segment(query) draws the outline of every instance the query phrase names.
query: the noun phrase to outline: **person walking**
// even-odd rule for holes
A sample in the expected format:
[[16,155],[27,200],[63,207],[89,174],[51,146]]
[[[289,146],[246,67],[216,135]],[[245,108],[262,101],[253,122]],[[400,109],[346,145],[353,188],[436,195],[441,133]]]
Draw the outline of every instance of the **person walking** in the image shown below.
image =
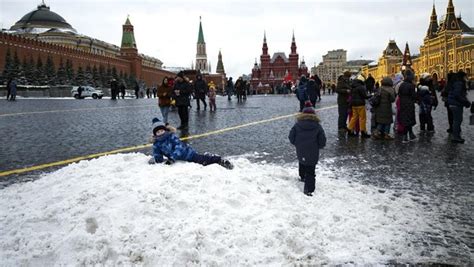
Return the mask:
[[[112,79],[111,82],[111,100],[116,100],[116,99],[118,95],[118,84],[116,79]],[[81,98],[81,93],[79,93],[79,98]],[[80,89],[82,89],[81,86]]]
[[405,77],[404,81],[400,84],[398,92],[400,103],[400,121],[404,128],[403,134],[403,138],[402,142],[405,143],[409,142],[409,140],[413,140],[417,138],[413,132],[413,126],[416,125],[415,105],[417,98],[414,82],[414,73],[410,70],[405,70]]
[[[317,101],[320,102],[321,100],[321,88],[323,83],[322,82],[318,75],[314,75],[313,79],[314,79],[316,85],[316,89]],[[314,106],[314,101],[313,104]]]
[[140,89],[138,81],[135,81],[134,90],[136,98],[137,100],[139,97],[139,93]]
[[307,82],[306,87],[306,93],[308,98],[312,104],[313,107],[315,107],[315,105],[318,100],[317,84],[314,76],[311,76]]
[[467,98],[467,83],[468,79],[466,73],[460,70],[456,75],[451,89],[448,96],[448,105],[452,112],[453,116],[453,122],[452,135],[451,142],[456,143],[464,143],[465,141],[461,136],[461,126],[463,119],[463,107],[468,108],[471,106],[471,102]]
[[177,106],[181,125],[177,128],[181,130],[186,130],[190,127],[188,126],[189,118],[189,111],[188,107],[190,106],[190,99],[192,91],[188,78],[184,76],[184,72],[179,72],[175,80],[174,85],[172,97],[176,101],[175,105]]
[[7,90],[7,94],[6,98],[8,102],[10,99],[11,93],[11,89],[10,87],[13,79],[10,77],[7,82],[6,88]]
[[296,91],[296,96],[299,101],[299,108],[300,106],[299,112],[302,112],[303,109],[306,101],[309,100],[310,102],[307,92],[307,85],[308,81],[305,75],[302,75],[299,81]]
[[393,140],[393,138],[390,134],[390,128],[393,121],[392,104],[395,100],[395,92],[393,88],[393,83],[392,78],[386,77],[382,79],[382,85],[379,89],[378,93],[380,98],[380,102],[377,107],[374,108],[375,119],[376,125],[376,130],[373,134],[374,139],[378,139]]
[[125,82],[122,80],[120,83],[119,89],[120,88],[121,97],[123,100],[126,92]]
[[196,80],[193,85],[194,85],[194,93],[196,100],[197,106],[197,110],[200,110],[200,102],[202,101],[204,106],[204,110],[208,109],[207,108],[207,104],[205,99],[208,89],[207,83],[206,82],[203,78],[201,74],[199,74],[196,76]]
[[315,190],[315,172],[316,166],[319,160],[319,150],[324,148],[326,144],[326,138],[324,130],[320,124],[320,120],[315,111],[310,101],[307,101],[302,113],[297,115],[296,122],[291,129],[288,137],[291,144],[295,146],[299,165],[299,172],[300,180],[304,182],[304,194],[308,196],[312,196],[312,194]]
[[241,103],[243,100],[243,96],[245,89],[245,84],[242,77],[239,77],[235,83],[235,86],[234,86],[237,98],[238,99],[238,103]]
[[[348,116],[349,104],[348,100],[351,92],[351,84],[350,80],[351,74],[348,70],[343,75],[339,75],[337,83],[336,92],[338,94],[337,98],[338,110],[338,130],[346,132],[347,130],[347,124],[346,126]],[[327,93],[330,94],[330,92]]]
[[163,77],[162,83],[159,87],[157,91],[158,100],[158,104],[162,115],[163,121],[167,126],[168,124],[168,115],[170,110],[171,104],[171,98],[173,91],[173,87],[169,86],[168,79],[167,77]]
[[448,121],[449,127],[446,131],[450,134],[452,133],[453,125],[453,115],[452,111],[449,107],[448,100],[449,93],[453,86],[453,84],[456,78],[456,74],[452,73],[454,72],[449,72],[447,76],[447,83],[445,84],[441,93],[442,100],[444,103],[445,107],[447,111]]
[[228,101],[231,101],[231,97],[234,89],[234,84],[232,80],[232,77],[230,77],[227,82],[226,85],[226,92],[228,97]]
[[15,78],[12,78],[12,79],[9,86],[10,92],[10,101],[14,101],[16,100],[17,88],[17,82]]
[[352,83],[351,95],[352,99],[351,102],[352,116],[347,130],[348,132],[348,136],[358,136],[354,131],[356,127],[356,123],[359,122],[360,129],[362,138],[368,138],[371,136],[367,133],[366,126],[366,108],[365,110],[366,99],[368,98],[365,83],[365,79],[363,75],[359,74],[356,79]]

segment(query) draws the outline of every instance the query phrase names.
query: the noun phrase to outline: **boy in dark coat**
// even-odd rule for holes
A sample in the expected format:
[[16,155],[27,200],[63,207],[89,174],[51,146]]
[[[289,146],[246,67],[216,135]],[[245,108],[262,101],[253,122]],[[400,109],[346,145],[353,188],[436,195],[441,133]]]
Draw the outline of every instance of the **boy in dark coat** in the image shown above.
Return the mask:
[[[182,142],[175,134],[175,129],[169,126],[165,126],[157,117],[152,120],[153,126],[153,158],[150,159],[149,164],[161,163],[163,162],[168,165],[174,164],[176,160],[180,160],[197,163],[205,166],[216,163],[228,169],[233,169],[233,165],[228,161],[217,155],[205,154],[199,154],[191,147],[187,144]],[[164,155],[168,159],[164,160]]]
[[289,136],[290,143],[295,146],[299,163],[299,173],[301,180],[305,182],[304,189],[304,194],[311,196],[315,189],[315,169],[319,159],[319,149],[325,148],[326,142],[326,138],[324,130],[320,124],[320,120],[316,114],[314,109],[310,101],[306,101],[305,106],[301,114],[297,115],[297,121],[290,131]]

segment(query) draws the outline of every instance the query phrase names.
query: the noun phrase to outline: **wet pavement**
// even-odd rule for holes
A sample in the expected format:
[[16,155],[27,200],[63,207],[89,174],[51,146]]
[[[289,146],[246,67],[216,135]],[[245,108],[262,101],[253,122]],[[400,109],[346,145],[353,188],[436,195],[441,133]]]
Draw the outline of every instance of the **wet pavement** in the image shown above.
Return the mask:
[[[424,206],[429,213],[436,214],[431,223],[433,231],[419,236],[418,246],[422,247],[426,257],[441,247],[445,252],[436,262],[466,265],[473,264],[474,242],[473,204],[474,180],[474,126],[469,124],[469,111],[465,108],[462,129],[466,144],[453,144],[449,142],[446,109],[441,105],[433,114],[436,132],[432,134],[419,134],[418,125],[414,127],[418,138],[408,144],[402,144],[398,137],[393,141],[378,141],[370,139],[350,138],[337,132],[337,120],[336,95],[324,96],[317,108],[328,108],[318,112],[328,140],[327,147],[321,151],[321,159],[330,163],[334,169],[345,169],[349,176],[340,178],[360,183],[378,186],[382,195],[389,190],[395,199],[403,194],[409,194],[412,199]],[[63,160],[147,143],[150,133],[151,118],[155,116],[161,117],[155,99],[129,99],[117,101],[107,100],[39,99],[19,99],[14,103],[1,100],[0,107],[0,172]],[[193,147],[200,152],[210,152],[226,156],[233,156],[257,152],[262,156],[253,160],[282,164],[287,164],[296,162],[295,150],[288,142],[288,133],[294,122],[292,117],[241,128],[190,140]],[[190,125],[189,136],[294,113],[297,111],[298,104],[294,96],[251,96],[242,104],[219,97],[217,102],[218,112],[196,111],[194,102],[190,114]],[[35,179],[39,174],[35,172],[26,174],[0,177],[0,189],[12,183]],[[177,126],[179,122],[177,111],[170,114],[170,123]],[[149,149],[142,149],[138,152],[150,153]],[[474,93],[470,92],[470,99],[474,99]]]

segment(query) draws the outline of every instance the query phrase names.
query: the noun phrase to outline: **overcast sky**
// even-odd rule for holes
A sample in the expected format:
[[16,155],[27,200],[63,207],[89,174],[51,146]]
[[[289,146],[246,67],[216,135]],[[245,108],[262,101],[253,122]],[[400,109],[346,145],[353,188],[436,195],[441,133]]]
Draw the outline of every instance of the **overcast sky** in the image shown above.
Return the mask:
[[[339,0],[285,1],[237,0],[233,1],[217,0],[184,1],[180,0],[167,1],[157,0],[44,0],[52,11],[58,13],[80,33],[98,39],[121,46],[122,26],[128,14],[135,31],[135,37],[139,52],[158,58],[167,66],[190,67],[195,58],[198,34],[199,18],[201,15],[208,59],[215,73],[219,48],[222,52],[224,65],[227,75],[234,76],[251,73],[255,58],[259,59],[265,29],[270,56],[275,52],[284,52],[289,55],[292,33],[294,29],[300,59],[304,58],[308,67],[318,64],[327,51],[341,48],[347,50],[348,59],[378,59],[390,39],[395,39],[402,52],[406,41],[408,42],[412,53],[417,53],[428,28],[433,0],[399,0],[395,1],[381,0]],[[9,28],[25,14],[35,9],[41,0],[0,0],[0,28]],[[474,27],[474,0],[454,0],[456,16],[461,13],[463,19],[470,27]],[[434,0],[439,20],[445,14],[448,0]]]

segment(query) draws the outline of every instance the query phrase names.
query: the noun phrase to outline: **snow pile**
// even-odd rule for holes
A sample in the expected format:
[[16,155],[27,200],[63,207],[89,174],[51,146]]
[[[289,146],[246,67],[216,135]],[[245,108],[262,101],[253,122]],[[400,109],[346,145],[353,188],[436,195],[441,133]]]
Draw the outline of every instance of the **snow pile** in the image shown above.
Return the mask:
[[112,155],[73,164],[49,174],[34,182],[13,185],[0,192],[0,264],[9,266],[28,265],[35,266],[101,264],[109,265],[132,264],[153,266],[172,265],[230,265],[339,264],[351,261],[358,264],[421,259],[420,252],[411,243],[415,233],[425,230],[426,226],[422,208],[408,197],[395,196],[388,191],[383,193],[378,188],[349,182],[345,179],[349,174],[342,169],[331,170],[331,161],[323,162],[318,166],[315,197],[308,197],[301,193],[303,183],[297,182],[297,164],[280,166],[264,163],[253,163],[245,156],[233,158],[235,169],[230,171],[216,165],[204,167],[196,164],[179,162],[172,166],[147,164],[148,157],[143,153]]

